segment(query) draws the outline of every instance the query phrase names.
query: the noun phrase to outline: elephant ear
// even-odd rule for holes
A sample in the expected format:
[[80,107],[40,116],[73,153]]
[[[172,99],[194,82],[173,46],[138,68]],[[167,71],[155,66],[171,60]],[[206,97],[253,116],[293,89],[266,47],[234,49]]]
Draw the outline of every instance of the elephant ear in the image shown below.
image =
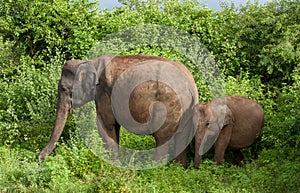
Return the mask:
[[72,97],[73,107],[75,108],[83,105],[88,102],[95,99],[95,92],[97,77],[97,75],[95,67],[88,61],[85,62],[81,63],[78,68],[75,75],[72,93]]
[[207,104],[208,103],[201,103],[196,105],[199,107],[195,109],[198,110],[197,113],[202,116],[204,116],[206,114]]
[[226,106],[226,112],[225,117],[223,123],[223,127],[230,124],[233,124],[234,120],[232,112],[228,106]]

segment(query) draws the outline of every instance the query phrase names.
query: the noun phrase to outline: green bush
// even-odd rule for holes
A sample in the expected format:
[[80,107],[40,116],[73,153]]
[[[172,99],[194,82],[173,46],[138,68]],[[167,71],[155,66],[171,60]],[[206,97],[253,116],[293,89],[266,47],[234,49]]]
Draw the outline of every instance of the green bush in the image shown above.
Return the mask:
[[234,34],[233,41],[238,43],[238,48],[236,57],[243,59],[234,69],[236,75],[241,68],[250,72],[251,76],[262,75],[262,82],[271,86],[281,87],[281,83],[290,83],[290,78],[289,76],[299,62],[299,38],[298,34],[299,30],[299,12],[300,8],[299,4],[299,0],[280,0],[267,3],[266,6],[260,6],[256,4],[249,4],[239,10],[235,16],[235,22],[229,23],[228,29]]
[[44,70],[38,69],[33,65],[38,62],[26,56],[21,59],[21,65],[11,69],[11,74],[7,77],[4,75],[1,80],[0,95],[0,130],[3,134],[0,139],[1,144],[5,143],[8,144],[12,144],[16,141],[21,142],[18,140],[33,140],[31,131],[36,134],[41,131],[34,131],[33,127],[37,127],[37,125],[44,126],[51,124],[53,124],[54,120],[57,95],[57,84],[60,76],[61,66],[63,63],[63,58],[59,56],[53,58],[46,64],[44,64]]
[[294,83],[291,85],[285,85],[280,92],[274,102],[272,109],[268,112],[267,117],[267,123],[265,128],[264,133],[263,141],[269,142],[274,147],[293,147],[299,149],[300,145],[300,132],[299,127],[300,121],[299,123],[300,117],[300,101],[299,97],[300,91],[300,82],[299,65],[291,75]]
[[[55,1],[25,0],[9,1],[5,0],[0,2],[0,24],[1,28],[0,32],[4,38],[4,40],[9,40],[14,43],[14,47],[12,48],[12,52],[17,49],[24,50],[20,54],[24,54],[37,58],[41,57],[47,60],[54,56],[57,49],[64,53],[67,59],[76,58],[83,58],[86,53],[95,42],[95,38],[98,34],[97,21],[98,16],[96,7],[96,3],[87,0],[81,1],[75,1],[61,0]],[[16,63],[19,61],[13,61]]]

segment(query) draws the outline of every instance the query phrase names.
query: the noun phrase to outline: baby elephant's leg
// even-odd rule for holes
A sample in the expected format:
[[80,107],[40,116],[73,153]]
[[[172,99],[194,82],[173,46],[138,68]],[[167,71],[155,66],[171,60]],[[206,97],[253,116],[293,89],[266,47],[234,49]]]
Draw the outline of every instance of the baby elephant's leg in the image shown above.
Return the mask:
[[232,129],[233,125],[227,125],[222,129],[216,142],[215,141],[214,150],[214,160],[217,164],[218,165],[222,165],[224,161],[224,155],[226,148],[227,148],[230,141]]

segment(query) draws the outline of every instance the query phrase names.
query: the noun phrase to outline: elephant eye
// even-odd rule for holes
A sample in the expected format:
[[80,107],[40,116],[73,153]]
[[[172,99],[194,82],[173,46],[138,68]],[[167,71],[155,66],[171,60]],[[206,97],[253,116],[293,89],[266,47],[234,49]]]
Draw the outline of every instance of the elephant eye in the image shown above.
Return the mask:
[[62,86],[61,88],[63,92],[65,92],[69,90],[69,88],[65,86]]
[[206,127],[208,127],[210,123],[208,122],[204,125],[206,125]]

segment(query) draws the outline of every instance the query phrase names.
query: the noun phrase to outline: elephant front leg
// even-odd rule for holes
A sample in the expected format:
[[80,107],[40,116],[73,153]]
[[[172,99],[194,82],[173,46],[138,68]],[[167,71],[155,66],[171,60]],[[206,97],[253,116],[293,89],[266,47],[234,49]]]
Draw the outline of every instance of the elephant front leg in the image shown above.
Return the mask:
[[226,125],[221,131],[217,140],[214,145],[214,160],[217,164],[218,166],[223,164],[224,160],[224,155],[225,151],[227,148],[230,141],[233,125]]
[[201,163],[202,155],[204,154],[203,145],[200,144],[205,143],[203,140],[203,139],[205,132],[203,132],[200,128],[196,131],[195,135],[195,139],[194,142],[195,140],[194,151],[194,168],[198,169],[199,167],[200,161]]
[[119,145],[119,132],[120,128],[119,124],[115,123],[115,124],[104,125],[102,119],[97,117],[97,125],[99,133],[104,143],[104,148],[108,151],[109,155],[112,160],[116,160],[118,159]]
[[111,103],[106,100],[102,99],[101,101],[97,102],[96,101],[97,121],[97,125],[99,133],[104,143],[104,146],[106,150],[108,150],[110,157],[113,161],[118,159],[119,145],[119,134],[120,126],[115,119],[110,104]]
[[194,168],[198,169],[199,167],[200,161],[201,163],[202,156],[198,153],[195,152],[195,156],[194,161],[195,159],[194,164]]

